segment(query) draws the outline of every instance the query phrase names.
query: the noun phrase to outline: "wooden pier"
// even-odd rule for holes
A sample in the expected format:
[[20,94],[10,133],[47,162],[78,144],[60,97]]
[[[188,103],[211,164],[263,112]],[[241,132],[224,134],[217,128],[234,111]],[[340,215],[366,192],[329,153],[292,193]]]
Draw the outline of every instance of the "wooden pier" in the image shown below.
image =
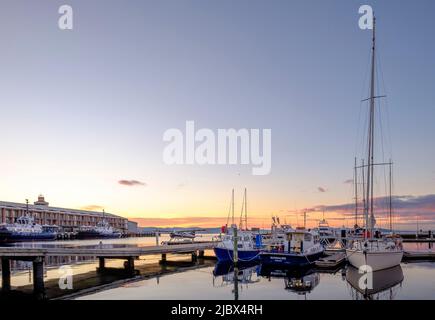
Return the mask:
[[403,256],[403,260],[405,261],[414,260],[435,260],[435,251],[405,251]]
[[99,262],[99,266],[98,271],[103,271],[105,267],[105,259],[120,259],[125,260],[124,267],[126,272],[134,274],[134,260],[141,256],[152,255],[161,255],[164,263],[168,254],[190,254],[193,262],[199,257],[203,257],[205,250],[214,248],[216,242],[193,242],[188,244],[151,246],[124,248],[84,248],[76,247],[54,248],[28,248],[6,247],[0,247],[0,254],[2,269],[2,291],[7,292],[11,290],[11,260],[30,261],[33,263],[33,281],[34,293],[36,297],[41,299],[45,298],[45,292],[43,274],[44,276],[44,262],[46,257],[51,256],[85,256],[98,258]]

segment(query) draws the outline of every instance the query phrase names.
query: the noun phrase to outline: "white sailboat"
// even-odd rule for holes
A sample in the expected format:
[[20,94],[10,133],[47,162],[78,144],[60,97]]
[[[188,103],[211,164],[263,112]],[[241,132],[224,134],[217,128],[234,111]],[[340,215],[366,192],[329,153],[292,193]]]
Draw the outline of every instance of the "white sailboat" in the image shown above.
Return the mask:
[[[374,131],[375,99],[380,97],[375,96],[375,46],[376,42],[375,33],[376,20],[373,16],[373,30],[372,45],[371,68],[371,79],[370,96],[368,100],[370,101],[369,125],[368,132],[368,161],[367,165],[362,167],[362,170],[367,169],[366,179],[366,184],[364,209],[366,230],[362,239],[353,239],[346,250],[346,255],[350,264],[357,268],[365,265],[371,268],[372,271],[382,270],[394,267],[400,264],[403,256],[403,251],[401,239],[392,237],[374,238],[373,232],[376,221],[374,216],[373,205],[373,192],[374,166],[379,164],[374,164]],[[391,183],[390,185],[390,200],[391,198]]]

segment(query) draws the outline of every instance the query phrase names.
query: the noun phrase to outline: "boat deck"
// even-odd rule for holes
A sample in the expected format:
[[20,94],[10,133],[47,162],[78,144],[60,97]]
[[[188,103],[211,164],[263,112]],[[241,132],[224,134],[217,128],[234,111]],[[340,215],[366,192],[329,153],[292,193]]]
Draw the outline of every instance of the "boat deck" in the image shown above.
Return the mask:
[[320,258],[315,262],[316,266],[320,268],[335,268],[346,260],[346,256],[344,252],[338,252],[321,258]]

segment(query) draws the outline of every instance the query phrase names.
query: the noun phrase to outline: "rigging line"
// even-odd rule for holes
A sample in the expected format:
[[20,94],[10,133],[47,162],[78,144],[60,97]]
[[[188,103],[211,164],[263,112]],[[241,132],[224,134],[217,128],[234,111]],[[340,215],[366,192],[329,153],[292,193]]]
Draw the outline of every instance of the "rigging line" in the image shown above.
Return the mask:
[[232,200],[230,200],[230,204],[228,212],[227,220],[227,224],[226,224],[228,227],[230,218],[232,206]]
[[[385,82],[381,59],[378,59],[378,67],[381,77],[382,84],[383,88],[383,92],[387,95],[387,97],[385,100],[386,118],[387,130],[387,134],[388,142],[390,150],[389,150],[391,157],[392,158],[393,158],[392,149],[393,151],[392,144],[391,132],[390,123],[389,106],[388,101],[388,92]],[[379,55],[379,50],[378,53]]]
[[[368,96],[363,94],[366,90],[368,95],[369,89],[368,80],[368,76],[370,68],[371,58],[371,51],[368,52],[367,64],[366,64],[364,80],[363,85],[361,89],[359,111],[358,116],[357,129],[355,143],[355,156],[357,156],[358,152],[358,147],[359,136],[361,128],[361,115],[363,107],[363,100],[362,102],[363,97]],[[365,134],[363,132],[363,138],[365,138]],[[366,123],[364,123],[364,129]]]
[[[382,108],[381,102],[379,102],[377,110],[378,116],[379,127],[380,137],[380,144],[381,148],[382,162],[385,162],[385,150],[384,146],[385,140],[383,126]],[[381,208],[384,214],[388,214],[388,201],[387,180],[385,167],[382,167],[383,172],[384,184],[384,201],[382,201],[382,203]],[[380,88],[378,71],[378,67],[376,71],[377,75],[377,80],[376,84],[378,88],[378,92],[380,92]]]
[[[390,163],[393,156],[391,132],[390,123],[389,108],[388,99],[385,99],[385,105],[380,107],[380,112],[386,113],[386,117],[380,117],[380,119],[384,119],[387,129],[387,134],[386,132],[387,137],[382,136],[382,142],[387,143],[389,147]],[[392,175],[390,170],[389,179],[391,180],[389,186],[389,190],[387,193],[387,181],[386,177],[385,168],[384,169],[384,177],[385,195],[386,211],[385,209],[386,214],[389,214],[391,209],[391,216],[388,220],[390,221],[389,226],[392,231],[393,220],[392,213],[392,206],[390,203],[389,198],[392,194]],[[381,57],[378,61],[378,68],[380,76],[377,77],[382,81],[383,92],[387,93],[387,89],[385,84],[385,80],[382,65],[382,60]],[[382,121],[381,124],[382,127]]]

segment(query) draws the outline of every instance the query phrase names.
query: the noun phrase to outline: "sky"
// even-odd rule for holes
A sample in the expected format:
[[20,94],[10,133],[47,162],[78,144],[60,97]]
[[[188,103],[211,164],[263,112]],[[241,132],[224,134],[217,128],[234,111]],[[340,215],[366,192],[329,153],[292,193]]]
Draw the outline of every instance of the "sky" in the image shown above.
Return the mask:
[[[353,168],[355,155],[360,159],[364,154],[364,133],[367,105],[359,102],[367,96],[371,33],[358,27],[358,8],[363,4],[370,4],[376,12],[379,55],[377,70],[379,94],[386,94],[387,98],[378,100],[379,132],[376,141],[386,140],[376,148],[377,160],[394,160],[395,225],[399,228],[435,227],[435,107],[435,37],[435,1],[292,1],[224,0],[94,1],[66,0],[41,1],[1,0],[0,5],[0,117],[0,200],[22,202],[42,194],[53,206],[101,210],[136,219],[144,226],[219,226],[227,221],[231,192],[235,188],[236,217],[240,214],[244,187],[248,188],[248,208],[251,225],[268,227],[274,214],[294,225],[302,224],[302,211],[308,210],[308,225],[315,225],[323,215],[333,225],[353,225]],[[163,162],[164,132],[173,127],[183,131],[187,120],[194,120],[196,128],[247,128],[272,129],[272,165],[270,175],[253,176],[250,165],[168,165]],[[67,3],[73,8],[73,30],[60,30],[58,8]],[[381,174],[377,188],[380,199],[386,196]],[[380,206],[378,222],[385,226],[385,209]]]

